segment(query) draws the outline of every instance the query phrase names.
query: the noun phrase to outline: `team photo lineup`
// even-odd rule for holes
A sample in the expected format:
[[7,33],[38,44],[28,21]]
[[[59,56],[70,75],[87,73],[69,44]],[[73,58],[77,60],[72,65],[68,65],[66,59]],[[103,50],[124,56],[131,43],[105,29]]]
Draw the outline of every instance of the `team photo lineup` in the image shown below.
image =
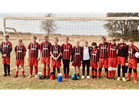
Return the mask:
[[[35,71],[35,78],[40,79],[49,79],[53,80],[57,78],[58,82],[61,82],[63,78],[63,80],[67,80],[71,78],[72,80],[89,79],[97,80],[101,80],[101,75],[102,69],[104,67],[106,80],[112,81],[116,80],[120,81],[121,80],[125,82],[125,81],[129,81],[133,80],[135,84],[136,82],[137,84],[137,66],[139,55],[139,50],[134,44],[134,40],[132,39],[128,39],[128,44],[125,43],[125,38],[124,36],[120,37],[119,41],[118,42],[120,43],[116,43],[116,39],[112,36],[109,41],[103,36],[101,37],[100,42],[98,45],[93,39],[91,45],[88,44],[89,42],[85,40],[83,44],[85,45],[81,46],[80,43],[79,39],[75,39],[74,44],[70,44],[69,39],[71,39],[67,36],[66,35],[63,39],[63,44],[61,45],[58,44],[58,37],[55,36],[53,39],[53,46],[49,40],[48,41],[49,37],[47,34],[42,35],[43,41],[44,42],[38,43],[37,40],[37,36],[33,35],[31,37],[31,42],[29,43],[27,48],[25,47],[21,38],[16,39],[17,44],[16,44],[15,48],[12,48],[12,44],[9,40],[10,36],[9,34],[2,35],[4,39],[0,46],[0,50],[2,57],[2,62],[4,69],[4,73],[3,77],[7,77],[6,76],[10,77],[10,54],[13,50],[14,51],[16,56],[15,62],[16,70],[15,76],[11,75],[14,77],[12,78],[17,78],[19,73],[18,74],[20,65],[21,66],[22,72],[22,77],[24,78],[26,77],[24,71],[25,59],[27,59],[30,75],[26,78],[33,78],[33,68]],[[42,66],[43,64],[42,76],[39,75],[38,68],[38,61],[41,61]],[[73,65],[74,70],[72,75],[69,75],[70,69],[70,62],[72,62],[72,67]],[[134,74],[134,78],[132,80],[131,77],[132,69]],[[64,74],[62,75],[60,70],[61,67],[62,69]],[[128,63],[128,69],[127,71],[126,63]],[[82,67],[81,70],[82,74],[80,74],[80,67]],[[116,79],[115,76],[116,72],[118,76]],[[125,76],[126,71],[127,73],[127,79]],[[88,72],[86,76],[85,72]],[[122,78],[119,77],[122,75]],[[90,74],[90,70],[91,68],[91,72]],[[86,70],[85,68],[87,68],[87,71]],[[51,67],[51,72],[50,70]]]

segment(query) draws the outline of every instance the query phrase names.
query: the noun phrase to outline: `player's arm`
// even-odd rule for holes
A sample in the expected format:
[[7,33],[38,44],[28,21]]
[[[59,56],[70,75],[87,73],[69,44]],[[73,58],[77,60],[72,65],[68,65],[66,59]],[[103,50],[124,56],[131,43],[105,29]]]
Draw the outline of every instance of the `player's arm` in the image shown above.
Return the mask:
[[27,61],[29,61],[29,57],[30,47],[30,43],[28,46],[26,57],[27,57]]
[[10,42],[10,48],[6,55],[8,56],[11,52],[12,50],[12,44]]
[[59,54],[56,59],[58,59],[61,55],[61,51],[62,53],[61,48],[60,46],[59,49]]
[[40,59],[40,45],[38,43],[38,62]]
[[81,64],[83,60],[83,47],[81,47]]
[[51,46],[50,49],[50,54],[54,60],[55,59],[57,59],[53,56],[52,51],[52,47],[54,46]]
[[0,51],[3,56],[2,45],[1,43],[0,50]]
[[73,61],[74,49],[74,48],[73,46],[71,53],[71,63]]

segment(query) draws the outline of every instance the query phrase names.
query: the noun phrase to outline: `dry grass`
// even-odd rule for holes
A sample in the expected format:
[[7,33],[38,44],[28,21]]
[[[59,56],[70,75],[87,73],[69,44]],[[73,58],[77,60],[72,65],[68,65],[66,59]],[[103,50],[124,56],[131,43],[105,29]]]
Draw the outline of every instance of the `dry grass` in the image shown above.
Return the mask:
[[[88,80],[86,79],[82,80],[78,80],[74,81],[70,79],[68,80],[63,80],[63,82],[58,83],[56,79],[54,80],[40,80],[33,78],[30,79],[26,77],[27,78],[22,78],[21,75],[21,69],[19,72],[19,77],[17,78],[13,78],[13,77],[15,74],[15,70],[12,70],[11,73],[11,77],[6,77],[4,78],[2,77],[3,73],[3,66],[1,63],[0,76],[0,89],[139,89],[139,83],[135,84],[134,85],[133,80],[133,73],[131,78],[132,80],[132,81],[128,82],[118,81],[107,81],[105,77],[104,68],[102,74],[102,79],[98,80]],[[99,43],[99,36],[70,36],[70,44],[71,42],[74,46],[74,41],[77,37],[81,42],[80,45],[83,45],[84,40],[87,40],[89,43],[89,45],[94,41],[98,43]],[[15,58],[14,51],[12,51],[11,56],[11,69],[15,69]],[[30,41],[30,37],[29,35],[27,36],[20,36],[24,39],[24,43],[26,47],[27,47]],[[16,42],[17,37],[13,36],[11,36],[10,39],[13,45],[13,50],[17,43]],[[63,42],[64,36],[57,36],[59,39],[59,44],[61,45]],[[28,76],[29,74],[29,66],[25,67],[25,75]],[[38,71],[42,72],[43,68],[39,60],[39,69]],[[52,41],[54,36],[50,36],[49,40],[53,45],[53,41]],[[38,35],[38,37],[42,42],[42,35]],[[70,76],[73,72],[73,68],[71,68],[70,71]],[[135,42],[135,44],[138,48],[139,46],[138,42]],[[2,42],[2,36],[0,36],[0,42]],[[63,69],[61,66],[61,71],[63,74]],[[0,58],[0,64],[1,62],[1,56]],[[72,67],[71,65],[70,63],[70,67]],[[139,82],[139,78],[137,79]],[[117,78],[117,73],[116,76]],[[139,75],[137,76],[139,77]]]

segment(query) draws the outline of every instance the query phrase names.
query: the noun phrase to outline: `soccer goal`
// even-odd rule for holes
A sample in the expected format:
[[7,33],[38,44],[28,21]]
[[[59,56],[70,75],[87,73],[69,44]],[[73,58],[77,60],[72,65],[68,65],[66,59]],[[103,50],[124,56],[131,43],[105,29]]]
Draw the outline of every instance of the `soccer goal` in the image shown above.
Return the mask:
[[[138,28],[139,22],[139,17],[5,17],[3,21],[4,29],[4,34],[7,33],[11,33],[16,34],[19,39],[19,33],[21,37],[23,33],[24,34],[29,35],[40,34],[63,35],[99,35],[107,35],[114,32],[115,33],[121,34],[124,32],[129,33],[132,31],[134,31],[139,30]],[[117,35],[112,35],[115,36]]]

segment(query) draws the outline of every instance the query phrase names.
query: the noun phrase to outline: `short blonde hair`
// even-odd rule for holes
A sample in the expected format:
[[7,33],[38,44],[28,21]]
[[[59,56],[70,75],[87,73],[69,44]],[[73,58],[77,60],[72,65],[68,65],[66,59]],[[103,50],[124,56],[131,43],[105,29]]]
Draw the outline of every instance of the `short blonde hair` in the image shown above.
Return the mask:
[[4,34],[4,37],[8,37],[9,39],[9,34]]
[[75,42],[79,42],[78,38],[77,40],[76,38]]
[[54,40],[55,38],[58,42],[58,39],[55,35]]
[[18,38],[17,41],[22,42],[22,39],[20,38]]
[[43,37],[48,37],[48,34],[44,34]]
[[36,39],[38,38],[34,35],[31,36],[31,37]]

